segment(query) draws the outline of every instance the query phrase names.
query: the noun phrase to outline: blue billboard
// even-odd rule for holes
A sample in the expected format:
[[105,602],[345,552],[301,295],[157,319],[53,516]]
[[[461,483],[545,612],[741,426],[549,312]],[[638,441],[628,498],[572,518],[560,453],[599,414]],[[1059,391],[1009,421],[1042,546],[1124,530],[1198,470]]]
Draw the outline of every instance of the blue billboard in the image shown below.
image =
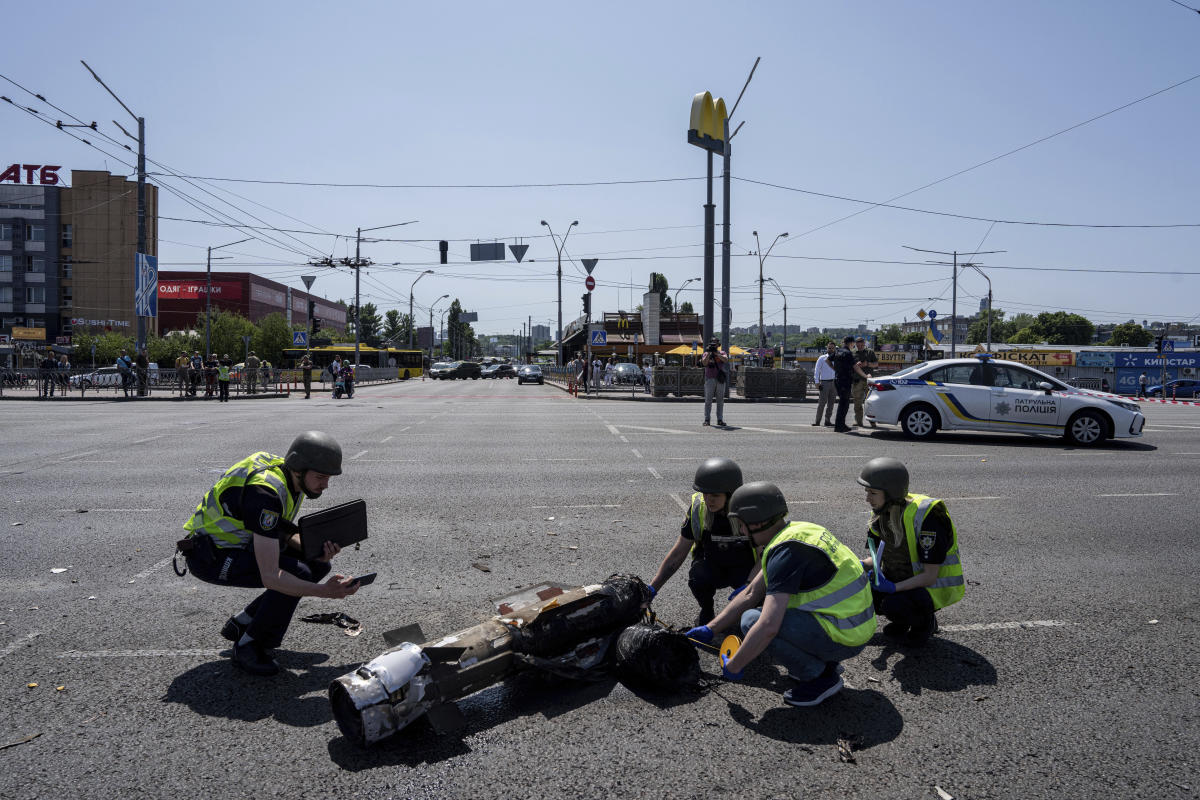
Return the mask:
[[135,253],[135,295],[134,299],[135,315],[139,317],[157,317],[157,312],[158,281],[157,276],[157,257],[139,253]]
[[1113,367],[1115,364],[1114,353],[1110,352],[1092,352],[1082,351],[1076,354],[1075,363],[1076,367]]
[[1165,365],[1169,370],[1184,367],[1200,367],[1200,353],[1174,353],[1160,355],[1156,353],[1115,353],[1115,367],[1120,368],[1132,368],[1159,371]]

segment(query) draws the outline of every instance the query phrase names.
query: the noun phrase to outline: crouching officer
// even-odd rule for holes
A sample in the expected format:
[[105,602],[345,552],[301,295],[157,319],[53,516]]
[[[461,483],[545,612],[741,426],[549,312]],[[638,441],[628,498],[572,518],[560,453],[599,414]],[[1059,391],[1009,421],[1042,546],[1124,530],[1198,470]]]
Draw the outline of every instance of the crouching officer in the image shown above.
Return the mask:
[[311,430],[296,437],[284,458],[259,451],[230,467],[206,495],[184,527],[189,535],[178,544],[191,570],[199,579],[216,585],[267,589],[243,610],[225,623],[220,635],[233,642],[232,659],[236,665],[256,675],[273,675],[280,669],[268,649],[279,646],[302,596],[341,598],[357,592],[357,585],[350,579],[338,574],[321,584],[330,571],[330,561],[340,550],[340,546],[328,541],[320,558],[304,560],[294,520],[304,498],[319,498],[332,476],[341,475],[342,452],[338,443],[328,434]]
[[867,462],[857,482],[866,488],[866,499],[874,514],[869,526],[868,546],[873,555],[863,562],[865,568],[873,571],[871,585],[876,611],[892,621],[882,629],[886,635],[898,638],[911,645],[922,646],[938,629],[936,611],[962,599],[965,592],[963,573],[959,555],[956,530],[943,501],[926,496],[909,493],[909,474],[904,464],[895,458],[881,457]]
[[731,496],[728,513],[734,527],[761,550],[761,569],[752,582],[710,624],[687,631],[689,638],[711,644],[714,633],[738,623],[745,640],[732,658],[722,655],[723,675],[730,680],[740,679],[746,666],[766,649],[786,669],[794,685],[782,695],[785,703],[797,707],[815,706],[842,689],[841,662],[860,653],[876,630],[876,617],[867,578],[857,556],[826,529],[810,522],[788,522],[786,501],[778,487],[765,481],[743,485]]
[[747,540],[731,529],[727,511],[729,497],[742,483],[742,472],[735,462],[726,458],[710,458],[701,464],[695,474],[690,507],[675,543],[665,557],[649,586],[653,596],[675,574],[690,552],[693,558],[688,577],[688,586],[701,607],[695,625],[703,625],[715,616],[714,595],[719,588],[744,587],[755,565],[754,554]]

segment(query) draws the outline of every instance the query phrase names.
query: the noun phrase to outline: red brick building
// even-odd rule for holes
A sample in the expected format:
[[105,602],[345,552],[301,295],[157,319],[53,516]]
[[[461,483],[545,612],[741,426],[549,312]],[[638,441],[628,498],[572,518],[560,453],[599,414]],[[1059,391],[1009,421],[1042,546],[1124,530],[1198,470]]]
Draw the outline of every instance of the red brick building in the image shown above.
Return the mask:
[[[303,326],[308,322],[308,300],[315,301],[313,316],[320,319],[322,330],[345,331],[347,324],[347,308],[339,302],[331,301],[251,273],[213,271],[211,275],[212,294],[211,306],[214,311],[218,309],[238,313],[256,323],[271,313],[282,313],[292,325]],[[203,271],[160,271],[158,286],[158,326],[160,333],[175,330],[190,330],[196,327],[197,317],[205,311],[208,274]]]

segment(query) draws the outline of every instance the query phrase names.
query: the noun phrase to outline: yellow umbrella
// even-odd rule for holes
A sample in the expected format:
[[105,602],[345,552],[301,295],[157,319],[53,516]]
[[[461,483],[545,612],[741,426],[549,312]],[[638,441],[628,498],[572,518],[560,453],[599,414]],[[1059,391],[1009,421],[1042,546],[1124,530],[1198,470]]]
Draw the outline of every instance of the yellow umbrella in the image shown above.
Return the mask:
[[703,351],[699,348],[693,348],[689,345],[680,345],[663,353],[666,355],[696,355]]
[[732,357],[732,355],[746,355],[748,351],[735,345],[731,345],[729,349],[729,353]]

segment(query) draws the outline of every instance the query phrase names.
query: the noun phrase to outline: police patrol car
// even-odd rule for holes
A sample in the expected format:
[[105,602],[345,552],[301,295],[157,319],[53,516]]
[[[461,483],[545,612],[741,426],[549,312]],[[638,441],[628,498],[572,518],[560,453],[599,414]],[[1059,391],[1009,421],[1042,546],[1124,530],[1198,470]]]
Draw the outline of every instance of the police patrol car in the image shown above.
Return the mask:
[[972,358],[935,360],[911,366],[895,374],[872,381],[865,407],[865,418],[874,423],[897,425],[911,438],[928,439],[938,430],[971,430],[1058,435],[1077,445],[1096,445],[1108,438],[1140,437],[1146,419],[1137,404],[1115,395],[1078,389],[1022,364],[993,359],[985,353]]

